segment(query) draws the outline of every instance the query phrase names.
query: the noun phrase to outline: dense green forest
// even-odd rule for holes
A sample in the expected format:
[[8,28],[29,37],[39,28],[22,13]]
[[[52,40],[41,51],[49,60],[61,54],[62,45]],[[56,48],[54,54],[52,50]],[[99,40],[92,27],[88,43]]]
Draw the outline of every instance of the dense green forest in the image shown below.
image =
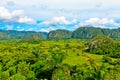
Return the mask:
[[119,29],[104,29],[89,27],[80,27],[74,31],[62,30],[57,30],[51,31],[48,33],[43,32],[25,31],[15,31],[13,30],[9,31],[1,30],[0,33],[0,80],[120,80],[120,48],[119,33],[120,33]]
[[119,40],[114,40],[110,38],[107,36],[98,36],[92,39],[93,40],[83,39],[52,39],[42,40],[35,35],[32,35],[32,37],[30,37],[30,40],[14,39],[4,40],[0,40],[0,80],[120,80],[120,44]]

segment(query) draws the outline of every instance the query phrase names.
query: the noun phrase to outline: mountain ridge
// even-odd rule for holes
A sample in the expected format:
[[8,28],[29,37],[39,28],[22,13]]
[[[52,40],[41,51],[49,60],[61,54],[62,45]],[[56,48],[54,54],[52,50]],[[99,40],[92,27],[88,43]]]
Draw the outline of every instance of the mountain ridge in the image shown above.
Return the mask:
[[71,31],[63,29],[59,29],[50,31],[49,33],[45,32],[28,31],[24,31],[10,30],[0,30],[0,40],[2,37],[6,37],[4,38],[8,37],[18,39],[24,39],[26,36],[31,35],[37,35],[37,36],[42,38],[40,39],[67,39],[71,38],[86,39],[90,39],[99,35],[105,35],[110,37],[111,38],[120,38],[120,28],[114,29],[103,28],[89,27],[80,27],[76,29],[77,30]]

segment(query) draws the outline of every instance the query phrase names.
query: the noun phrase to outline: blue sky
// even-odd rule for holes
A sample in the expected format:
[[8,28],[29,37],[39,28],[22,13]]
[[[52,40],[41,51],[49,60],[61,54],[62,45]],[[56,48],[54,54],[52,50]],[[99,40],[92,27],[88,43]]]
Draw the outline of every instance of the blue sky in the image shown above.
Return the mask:
[[48,32],[52,30],[59,29],[67,29],[72,31],[81,26],[91,26],[105,28],[119,28],[120,26],[120,8],[119,10],[120,4],[119,6],[120,0],[79,0],[0,0],[0,29],[11,30],[16,30],[23,31],[21,30],[30,31],[43,31]]

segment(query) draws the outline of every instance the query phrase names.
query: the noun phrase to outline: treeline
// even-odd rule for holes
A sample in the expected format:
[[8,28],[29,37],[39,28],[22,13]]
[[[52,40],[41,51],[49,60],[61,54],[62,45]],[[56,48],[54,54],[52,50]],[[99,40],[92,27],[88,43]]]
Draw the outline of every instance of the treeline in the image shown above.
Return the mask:
[[45,32],[41,32],[29,31],[23,31],[9,30],[0,30],[0,39],[28,39],[32,37],[35,37],[36,35],[36,38],[43,39],[47,39],[47,35],[49,35]]
[[0,39],[7,39],[11,38],[14,39],[12,38],[17,39],[27,39],[31,38],[31,36],[35,35],[37,37],[41,39],[67,39],[71,38],[86,39],[90,39],[95,37],[99,35],[105,35],[111,38],[118,38],[116,39],[120,38],[120,28],[116,29],[105,29],[101,28],[89,27],[81,27],[79,28],[74,31],[63,30],[61,29],[50,31],[49,33],[43,32],[27,31],[20,31],[10,30],[6,31],[4,30],[0,30]]

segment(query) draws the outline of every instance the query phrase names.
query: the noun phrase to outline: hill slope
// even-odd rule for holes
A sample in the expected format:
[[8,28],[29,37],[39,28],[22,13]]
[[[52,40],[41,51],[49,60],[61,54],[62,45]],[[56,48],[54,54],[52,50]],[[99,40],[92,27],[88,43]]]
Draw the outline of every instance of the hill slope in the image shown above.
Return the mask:
[[[26,37],[26,36],[34,34],[34,35],[38,35],[38,36],[42,38],[40,39],[64,39],[73,38],[86,39],[90,39],[95,37],[99,35],[105,35],[111,38],[120,38],[120,28],[116,29],[105,29],[101,28],[89,27],[79,27],[81,28],[77,28],[76,30],[72,32],[73,31],[64,30],[60,29],[51,31],[49,33],[43,32],[28,31],[21,31],[9,30],[5,31],[7,30],[0,30],[0,39],[4,39],[9,37],[10,38],[21,39],[25,39]],[[4,35],[5,37],[2,36]]]

